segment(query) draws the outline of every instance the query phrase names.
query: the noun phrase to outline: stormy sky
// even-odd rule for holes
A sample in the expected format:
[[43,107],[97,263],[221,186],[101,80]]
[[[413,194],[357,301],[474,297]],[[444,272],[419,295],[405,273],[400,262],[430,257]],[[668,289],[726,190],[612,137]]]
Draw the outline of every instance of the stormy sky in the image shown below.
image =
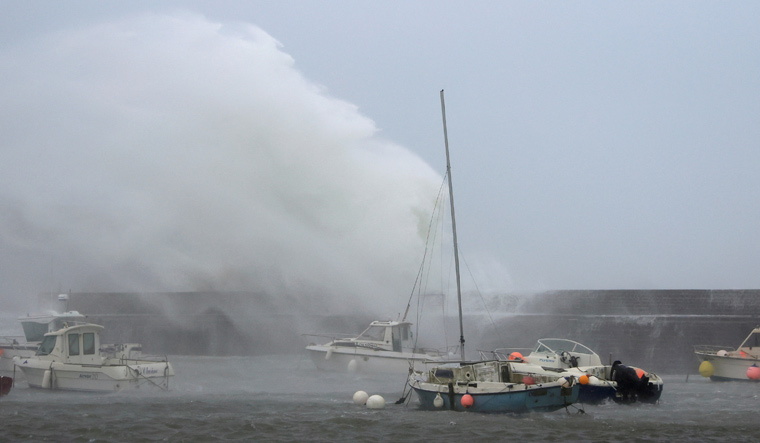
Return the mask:
[[509,292],[555,289],[717,289],[760,288],[760,178],[760,31],[756,25],[760,6],[753,2],[353,2],[189,2],[18,2],[0,2],[0,297],[23,310],[30,294],[48,291],[160,291],[221,290],[302,291],[333,296],[344,302],[405,304],[422,256],[427,225],[445,168],[439,90],[445,89],[461,252],[480,290]]

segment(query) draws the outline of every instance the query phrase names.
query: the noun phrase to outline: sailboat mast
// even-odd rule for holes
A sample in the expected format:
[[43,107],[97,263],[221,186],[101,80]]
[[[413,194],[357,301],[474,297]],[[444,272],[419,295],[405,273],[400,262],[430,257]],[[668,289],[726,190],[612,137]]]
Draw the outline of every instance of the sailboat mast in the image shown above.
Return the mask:
[[454,205],[454,200],[452,179],[450,161],[445,109],[444,90],[440,90],[440,94],[444,135],[446,155],[446,168],[448,179],[448,183],[450,199],[453,237],[454,252],[456,279],[460,334],[460,349],[461,361],[465,362],[465,342],[463,328],[461,285],[460,274],[456,223]]

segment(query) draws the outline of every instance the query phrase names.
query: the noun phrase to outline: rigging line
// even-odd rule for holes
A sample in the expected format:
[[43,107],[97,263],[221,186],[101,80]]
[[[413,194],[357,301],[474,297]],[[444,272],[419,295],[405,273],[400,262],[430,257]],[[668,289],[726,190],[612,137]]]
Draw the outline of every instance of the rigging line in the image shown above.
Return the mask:
[[[428,251],[432,248],[435,243],[436,233],[432,228],[434,222],[440,211],[439,205],[443,200],[442,195],[446,178],[444,177],[439,188],[438,194],[432,210],[427,232],[423,257],[414,283],[403,319],[404,321],[408,314],[411,304],[412,299],[417,291],[417,304],[415,328],[415,337],[413,347],[417,348],[418,341],[420,334],[420,328],[422,312],[421,302],[423,291],[423,284],[427,288],[427,281],[425,274],[426,261],[429,260],[428,255]],[[433,233],[433,238],[431,244],[431,233]],[[429,277],[430,272],[428,269],[427,273]]]
[[421,277],[423,273],[424,266],[429,246],[431,229],[433,221],[435,217],[436,211],[438,204],[441,199],[440,197],[443,189],[443,184],[447,182],[445,176],[438,193],[432,213],[428,228],[428,232],[426,238],[425,248],[423,256],[422,262],[418,271],[410,296],[406,310],[402,320],[405,320],[411,305],[411,301],[414,295],[415,287],[416,289],[419,282],[421,285]]
[[462,259],[472,280],[476,290],[483,304],[484,309],[485,309],[491,323],[494,329],[501,340],[504,341],[504,337],[501,336],[500,332],[497,328],[493,319],[490,311],[479,288],[472,272],[469,266],[463,253],[461,253]]
[[[422,272],[421,282],[418,288],[417,311],[417,328],[421,327],[423,312],[425,311],[424,306],[426,302],[422,294],[428,294],[428,287],[430,283],[430,277],[432,270],[433,257],[439,232],[438,228],[434,229],[432,227],[435,222],[436,226],[440,220],[442,224],[444,211],[445,201],[442,196],[445,182],[445,180],[439,189],[438,197],[436,201],[437,203],[432,214],[430,224],[428,228],[428,242],[429,246],[426,249],[426,267]],[[448,348],[448,343],[445,335],[446,331],[444,326],[444,335],[445,347]],[[441,319],[444,319],[441,323],[445,323],[445,312]],[[431,232],[433,237],[430,238]]]

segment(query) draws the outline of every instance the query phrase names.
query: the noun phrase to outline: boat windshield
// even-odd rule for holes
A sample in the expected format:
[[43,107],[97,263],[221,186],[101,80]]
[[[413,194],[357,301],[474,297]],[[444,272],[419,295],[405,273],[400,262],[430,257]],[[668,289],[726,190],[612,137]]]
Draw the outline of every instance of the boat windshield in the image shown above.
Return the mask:
[[53,335],[49,336],[45,336],[40,345],[35,355],[45,356],[50,354],[54,348],[56,341],[56,336]]
[[385,337],[385,326],[371,326],[361,334],[358,338],[363,340],[380,341],[384,341]]
[[558,353],[564,351],[573,352],[583,354],[595,354],[592,350],[581,344],[571,340],[561,339],[543,339],[538,341],[534,352],[539,353],[549,353],[556,352]]

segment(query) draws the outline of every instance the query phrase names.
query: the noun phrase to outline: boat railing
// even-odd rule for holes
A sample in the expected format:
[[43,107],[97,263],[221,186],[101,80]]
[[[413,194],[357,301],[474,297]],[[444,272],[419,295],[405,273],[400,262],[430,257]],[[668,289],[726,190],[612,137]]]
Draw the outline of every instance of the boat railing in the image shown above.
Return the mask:
[[301,336],[308,337],[314,337],[325,338],[333,341],[338,339],[356,338],[356,335],[347,334],[343,333],[335,333],[331,334],[301,334]]
[[0,339],[0,346],[9,347],[21,346],[26,344],[24,336],[2,336]]
[[510,355],[514,352],[519,352],[524,355],[532,350],[532,348],[497,348],[493,350],[478,350],[479,355],[482,360],[487,360],[510,361]]
[[695,352],[711,354],[717,354],[717,352],[722,351],[731,352],[736,350],[730,346],[708,345],[694,345]]
[[415,353],[424,354],[441,357],[448,357],[446,356],[457,354],[459,349],[459,345],[454,345],[443,348],[429,348],[419,347],[411,348],[412,352]]
[[123,356],[119,357],[119,363],[125,365],[147,363],[145,362],[156,363],[168,363],[168,357],[160,355],[141,355],[138,357],[129,357]]

